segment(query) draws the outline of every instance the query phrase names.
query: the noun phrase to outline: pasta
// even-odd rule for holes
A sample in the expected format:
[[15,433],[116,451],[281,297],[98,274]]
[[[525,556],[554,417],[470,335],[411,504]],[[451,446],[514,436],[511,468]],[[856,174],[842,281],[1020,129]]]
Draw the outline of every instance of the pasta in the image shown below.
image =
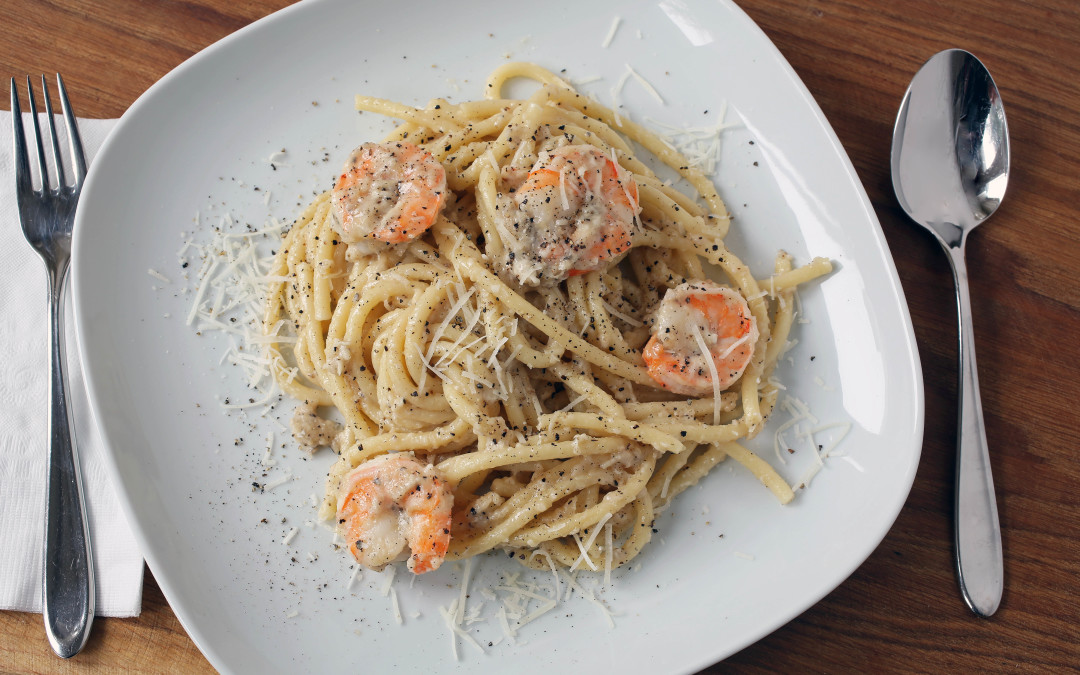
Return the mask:
[[[774,369],[789,339],[796,287],[832,270],[824,258],[795,269],[790,255],[779,252],[770,279],[760,282],[724,243],[730,217],[712,182],[658,136],[575,91],[558,76],[533,64],[507,63],[491,73],[482,100],[453,104],[438,99],[421,108],[358,95],[356,108],[402,120],[382,144],[358,148],[335,188],[314,199],[284,236],[274,263],[264,322],[269,335],[284,321],[295,326],[296,342],[269,344],[275,376],[285,392],[303,403],[299,438],[311,445],[330,444],[340,455],[330,470],[319,516],[336,520],[356,559],[374,568],[398,558],[407,542],[414,573],[498,548],[531,567],[619,567],[637,555],[650,539],[654,515],[728,456],[743,465],[785,504],[794,492],[773,469],[739,442],[760,432],[778,397]],[[692,198],[663,181],[635,154],[631,141],[674,170],[698,193]],[[522,101],[502,98],[507,82],[517,77],[536,81],[535,93]],[[344,421],[339,427],[314,415],[318,407],[333,407]]]

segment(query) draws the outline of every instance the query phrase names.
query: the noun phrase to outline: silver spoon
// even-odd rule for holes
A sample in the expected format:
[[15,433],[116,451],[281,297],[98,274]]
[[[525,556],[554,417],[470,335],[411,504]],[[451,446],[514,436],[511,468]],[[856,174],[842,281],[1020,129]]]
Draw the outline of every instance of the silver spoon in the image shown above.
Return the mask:
[[1003,593],[1002,547],[996,503],[979,392],[965,256],[966,239],[971,230],[995,212],[1004,197],[1009,174],[1009,143],[1005,114],[998,90],[988,71],[978,59],[964,50],[952,49],[935,54],[916,74],[901,104],[894,131],[891,160],[893,186],[900,205],[911,218],[932,232],[949,255],[956,285],[959,322],[959,412],[955,507],[955,560],[961,592],[971,611],[986,618],[997,610]]

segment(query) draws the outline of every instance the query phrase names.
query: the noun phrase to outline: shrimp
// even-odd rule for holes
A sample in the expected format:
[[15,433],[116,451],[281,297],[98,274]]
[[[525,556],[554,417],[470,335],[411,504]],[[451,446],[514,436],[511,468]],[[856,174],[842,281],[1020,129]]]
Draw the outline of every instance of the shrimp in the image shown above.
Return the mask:
[[549,152],[541,152],[538,160],[514,195],[502,217],[513,239],[507,242],[509,267],[520,283],[538,284],[545,281],[556,283],[570,277],[606,267],[631,248],[636,216],[640,211],[637,186],[631,174],[596,147],[585,144],[563,146]]
[[437,475],[433,467],[419,463],[411,453],[393,453],[370,460],[353,469],[344,479],[337,514],[339,531],[348,543],[349,550],[361,565],[378,569],[397,559],[408,544],[411,551],[407,564],[410,571],[419,574],[435,570],[442,564],[449,546],[453,495],[447,483]]
[[[727,388],[741,376],[749,365],[759,335],[755,320],[745,299],[733,289],[707,281],[685,283],[667,291],[660,304],[653,333],[644,350],[643,357],[650,375],[661,387],[682,395],[700,396]],[[709,363],[702,347],[707,347]]]
[[346,243],[359,243],[368,237],[390,244],[407,242],[421,235],[433,225],[444,204],[447,190],[445,169],[430,153],[415,145],[405,142],[388,142],[383,144],[364,143],[353,151],[332,191],[332,201],[336,216],[335,229]]

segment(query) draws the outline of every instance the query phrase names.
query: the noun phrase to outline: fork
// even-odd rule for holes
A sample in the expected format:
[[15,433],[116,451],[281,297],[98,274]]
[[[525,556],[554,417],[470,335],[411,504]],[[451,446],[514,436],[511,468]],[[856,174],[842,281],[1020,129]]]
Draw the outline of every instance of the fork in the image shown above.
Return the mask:
[[34,190],[15,79],[11,79],[11,107],[13,123],[13,143],[17,199],[24,235],[43,260],[48,272],[51,334],[50,349],[49,465],[46,498],[46,517],[43,552],[42,593],[43,616],[50,645],[59,657],[70,658],[81,650],[89,634],[95,611],[95,583],[90,540],[83,495],[81,470],[73,430],[70,426],[65,377],[64,286],[70,255],[74,215],[87,170],[80,137],[62,78],[57,73],[57,84],[69,142],[71,159],[74,169],[74,184],[67,186],[46,79],[42,75],[41,82],[57,181],[54,188],[50,183],[32,84],[27,76],[27,86],[41,188]]

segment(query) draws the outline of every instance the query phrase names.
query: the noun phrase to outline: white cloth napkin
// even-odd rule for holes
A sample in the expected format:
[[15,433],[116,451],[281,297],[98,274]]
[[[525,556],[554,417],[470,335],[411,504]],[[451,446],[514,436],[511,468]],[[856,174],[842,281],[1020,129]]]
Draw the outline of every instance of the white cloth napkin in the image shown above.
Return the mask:
[[[47,284],[44,265],[23,237],[14,189],[11,112],[0,111],[0,324],[0,532],[0,609],[41,612],[41,574],[47,456],[46,448],[49,378]],[[104,447],[89,410],[77,351],[75,327],[69,299],[66,325],[67,333],[69,393],[83,474],[97,587],[96,615],[128,617],[140,614],[143,568],[142,554],[122,512],[104,462]],[[116,121],[81,119],[79,126],[87,159],[91,161]],[[24,122],[30,122],[29,114],[24,112]]]

